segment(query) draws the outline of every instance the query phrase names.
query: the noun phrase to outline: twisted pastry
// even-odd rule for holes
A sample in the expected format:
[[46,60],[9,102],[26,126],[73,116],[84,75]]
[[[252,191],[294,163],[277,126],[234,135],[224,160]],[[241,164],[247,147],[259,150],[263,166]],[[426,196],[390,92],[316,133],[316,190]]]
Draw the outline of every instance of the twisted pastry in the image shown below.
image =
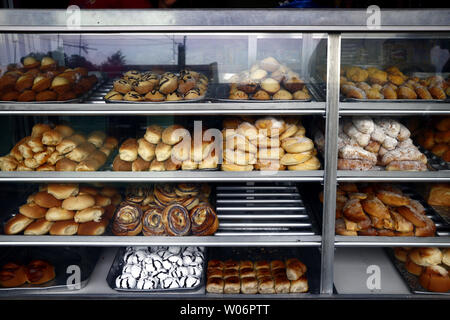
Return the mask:
[[126,200],[127,202],[139,204],[140,203],[145,199],[147,198],[150,193],[151,195],[151,190],[146,186],[141,186],[137,185],[139,186],[131,186],[127,188],[126,193]]
[[217,216],[215,212],[208,202],[201,202],[191,210],[190,210],[189,214],[191,221],[191,230],[193,235],[200,236],[204,236],[213,235],[217,230],[219,225],[219,221]]
[[143,234],[146,236],[159,236],[166,235],[165,227],[163,222],[162,209],[156,206],[152,206],[144,212],[143,217]]
[[187,235],[190,231],[191,227],[191,223],[189,213],[186,208],[181,205],[177,203],[172,203],[166,207],[163,211],[163,222],[165,226],[167,234],[173,236],[182,236]]
[[174,192],[174,188],[173,185],[169,184],[158,184],[160,185],[156,185],[154,191],[154,195],[155,201],[159,206],[164,207],[169,204],[176,201],[178,197],[178,195]]
[[176,194],[180,197],[185,197],[194,196],[198,195],[199,191],[199,185],[195,184],[189,184],[185,183],[183,184],[179,184],[175,186],[174,190]]
[[142,230],[142,212],[141,208],[137,205],[125,202],[122,202],[115,212],[114,219],[112,227],[112,231],[114,235],[121,236],[133,236],[139,234]]

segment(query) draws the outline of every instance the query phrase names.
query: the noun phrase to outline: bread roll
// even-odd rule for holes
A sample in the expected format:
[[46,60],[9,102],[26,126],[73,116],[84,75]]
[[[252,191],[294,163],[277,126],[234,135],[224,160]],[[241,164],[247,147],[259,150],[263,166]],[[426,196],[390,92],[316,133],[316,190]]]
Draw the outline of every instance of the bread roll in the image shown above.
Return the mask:
[[301,170],[315,170],[319,169],[321,165],[320,162],[317,157],[314,156],[312,157],[306,161],[299,164],[287,166],[288,170],[300,171]]
[[149,143],[146,139],[142,138],[138,140],[137,139],[138,145],[138,153],[141,158],[146,161],[152,161],[155,157],[155,144]]
[[55,208],[50,208],[47,212],[45,216],[46,220],[51,221],[59,221],[72,220],[74,216],[75,212],[73,211],[64,209],[60,207],[53,207]]
[[183,127],[179,125],[172,125],[163,130],[161,137],[162,137],[162,142],[168,145],[175,145],[186,137],[190,136],[189,131]]
[[32,223],[25,229],[24,234],[25,235],[44,235],[48,233],[50,229],[54,222],[46,220],[45,218],[40,218],[42,219],[37,220]]
[[161,126],[157,125],[150,125],[146,130],[146,132],[144,136],[144,139],[148,141],[149,143],[154,144],[158,144],[161,140],[161,136],[164,129]]
[[98,148],[100,148],[103,144],[106,138],[106,134],[104,132],[100,131],[94,131],[88,135],[87,141],[91,143],[97,147]]
[[99,222],[91,221],[84,223],[79,224],[77,234],[81,236],[98,236],[104,234],[106,230],[109,221],[105,218],[102,218]]
[[224,162],[223,164],[222,162],[222,170],[225,171],[252,171],[253,169],[253,165],[239,165],[237,164]]
[[150,162],[143,159],[139,156],[138,157],[135,161],[132,162],[132,171],[148,171],[150,166]]
[[102,207],[96,206],[77,211],[74,217],[74,221],[78,223],[82,223],[92,221],[99,222],[103,216],[104,210]]
[[427,201],[429,205],[444,206],[450,206],[450,185],[448,184],[433,184],[431,187],[428,197]]
[[94,196],[95,200],[95,204],[96,206],[105,207],[110,205],[112,201],[111,202],[111,197],[106,196],[101,194],[98,194]]
[[426,266],[431,266],[440,264],[442,261],[442,253],[439,248],[416,248],[412,250],[411,250],[409,254],[409,258],[415,263],[418,265],[428,267]]
[[77,164],[78,163],[74,161],[67,158],[63,158],[59,160],[58,160],[55,165],[56,171],[75,171]]
[[238,127],[236,130],[236,133],[247,138],[249,140],[254,140],[257,138],[258,134],[258,130],[255,126],[248,122],[242,122]]
[[132,162],[121,160],[119,155],[118,155],[114,158],[113,165],[113,170],[116,171],[132,171]]
[[50,230],[50,234],[53,235],[74,235],[77,233],[79,224],[74,221],[70,220],[68,221],[60,221],[56,222],[51,226]]
[[254,154],[243,152],[239,150],[235,150],[225,149],[223,153],[224,158],[227,163],[232,163],[243,166],[251,164],[255,164],[257,160],[256,156]]
[[19,213],[7,221],[4,226],[4,233],[8,235],[18,234],[34,221],[34,219],[29,218]]
[[86,194],[83,195],[73,196],[66,199],[62,202],[62,208],[69,210],[82,210],[90,207],[94,205],[95,205],[95,199],[93,196]]
[[59,200],[63,200],[71,196],[73,196],[77,195],[79,191],[79,187],[78,184],[48,184],[47,191],[50,194]]
[[305,151],[307,152],[295,153],[287,153],[282,156],[280,162],[283,165],[296,165],[304,162],[308,160],[312,157],[312,152],[310,151]]
[[34,199],[35,203],[40,206],[44,208],[48,208],[57,207],[61,206],[61,201],[57,199],[52,195],[45,191],[42,191],[35,194]]
[[54,130],[50,130],[45,132],[42,134],[42,140],[41,140],[44,145],[48,145],[55,146],[59,144],[62,141],[63,137],[58,131]]
[[437,292],[448,292],[450,289],[450,278],[447,270],[440,266],[432,266],[426,268],[422,273],[419,278],[419,282],[422,287],[430,291]]
[[96,151],[96,147],[92,144],[89,142],[85,142],[80,144],[73,150],[66,155],[67,158],[73,161],[80,162],[86,159],[91,154],[95,151]]
[[69,126],[61,124],[55,126],[55,130],[59,132],[63,137],[64,138],[68,137],[74,134],[74,129]]
[[258,159],[267,160],[278,160],[282,158],[285,154],[285,153],[284,149],[277,147],[275,148],[259,148],[258,150],[257,157]]
[[295,258],[290,259],[286,260],[286,274],[288,279],[291,280],[297,280],[305,274],[307,270],[307,267],[299,260]]
[[269,137],[273,137],[281,135],[284,132],[285,128],[285,123],[283,119],[278,119],[270,116],[260,119],[259,119],[255,122],[255,126],[258,128],[258,132],[262,133],[267,136]]
[[163,142],[159,142],[156,147],[155,151],[156,159],[157,161],[162,162],[170,158],[171,154],[172,146]]
[[159,161],[156,159],[154,159],[150,164],[149,171],[165,171],[165,166],[163,161]]
[[19,207],[19,212],[25,216],[32,219],[37,219],[42,218],[46,215],[47,209],[40,206],[33,202],[22,205],[22,206]]
[[123,142],[119,149],[119,155],[121,160],[131,162],[136,160],[138,156],[138,148],[139,146],[137,140],[133,138],[129,138]]
[[281,145],[284,150],[289,153],[298,153],[312,150],[314,148],[314,144],[312,140],[308,138],[304,137],[291,137],[285,139],[281,141]]
[[47,124],[37,123],[39,124],[34,125],[32,129],[31,137],[42,137],[43,133],[51,130],[51,126]]
[[303,276],[299,278],[299,279],[291,281],[290,292],[291,293],[303,293],[308,291],[309,289],[308,282],[306,276]]
[[181,162],[175,160],[174,162],[172,159],[173,158],[170,158],[164,161],[165,172],[166,171],[172,171],[179,170],[181,167]]

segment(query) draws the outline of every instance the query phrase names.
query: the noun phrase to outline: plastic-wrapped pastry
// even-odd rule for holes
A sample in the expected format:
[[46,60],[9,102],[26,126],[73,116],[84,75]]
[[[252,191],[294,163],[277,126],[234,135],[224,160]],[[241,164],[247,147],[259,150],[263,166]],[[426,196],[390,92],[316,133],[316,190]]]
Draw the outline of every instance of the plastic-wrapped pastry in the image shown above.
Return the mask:
[[141,208],[137,205],[131,204],[127,202],[123,202],[117,209],[115,213],[112,227],[112,231],[114,235],[121,236],[132,236],[136,235],[140,233],[142,229],[142,212]]
[[167,234],[173,236],[183,236],[189,234],[191,228],[191,224],[189,214],[186,208],[181,205],[176,203],[172,203],[165,207],[163,211],[163,222],[166,228]]

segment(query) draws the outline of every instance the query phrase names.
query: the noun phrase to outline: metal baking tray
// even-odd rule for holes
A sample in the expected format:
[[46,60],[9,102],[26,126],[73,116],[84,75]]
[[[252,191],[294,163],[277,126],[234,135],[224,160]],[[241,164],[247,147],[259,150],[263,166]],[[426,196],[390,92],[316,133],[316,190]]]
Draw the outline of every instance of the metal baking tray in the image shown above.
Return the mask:
[[228,98],[230,89],[229,84],[210,84],[210,93],[209,98],[213,101],[240,103],[244,102],[255,103],[271,103],[275,102],[278,103],[301,102],[311,102],[313,94],[308,84],[305,84],[310,94],[311,98],[307,99],[299,100],[275,100],[271,99],[267,100],[257,100],[251,99],[251,95],[249,95],[249,99],[245,100],[237,100]]
[[[207,92],[202,96],[196,99],[183,100],[173,101],[161,101],[157,102],[153,101],[138,101],[116,100],[108,100],[104,99],[104,96],[111,90],[113,90],[113,82],[119,79],[115,79],[111,81],[110,81],[100,88],[100,92],[98,93],[104,93],[101,95],[101,99],[105,102],[114,104],[115,103],[123,104],[121,103],[130,104],[161,104],[176,103],[180,103],[201,102],[206,101],[206,96],[208,95],[208,91],[210,87],[210,85],[208,85]],[[94,97],[99,97],[96,93]]]
[[428,160],[428,164],[427,162],[428,167],[430,167],[435,170],[450,170],[450,162],[447,162],[438,156],[434,154],[429,150],[426,149],[419,145],[417,145],[418,149],[424,154],[425,154]]
[[[208,260],[220,260],[225,261],[230,259],[235,261],[246,260],[250,260],[254,262],[261,260],[271,261],[274,260],[285,260],[291,258],[297,258],[307,266],[306,276],[308,280],[309,291],[305,293],[289,293],[289,295],[293,295],[320,294],[320,276],[321,254],[318,248],[312,248],[304,247],[300,248],[296,247],[220,247],[208,250]],[[230,294],[222,294],[208,293],[205,294],[213,296],[226,296]],[[271,294],[271,296],[275,296],[278,294]],[[244,296],[248,294],[241,294]]]
[[123,267],[125,266],[125,261],[122,259],[126,251],[126,247],[121,247],[117,252],[117,253],[109,271],[106,280],[110,288],[120,292],[145,293],[189,293],[198,292],[199,289],[204,289],[205,285],[205,275],[207,256],[207,252],[205,247],[204,250],[204,254],[205,258],[203,264],[203,271],[200,277],[200,282],[197,286],[190,288],[182,288],[162,289],[164,288],[147,290],[143,289],[131,289],[117,288],[115,282],[117,277],[122,274]]
[[[425,209],[426,213],[426,216],[433,220],[436,226],[436,237],[446,237],[450,236],[450,226],[441,216],[437,211],[432,208],[416,190],[409,186],[403,185],[391,184],[401,189],[404,194],[412,199],[420,202]],[[303,198],[308,205],[308,206],[314,214],[320,225],[321,225],[323,221],[322,217],[323,207],[322,203],[319,200],[319,194],[320,190],[312,188],[301,188],[301,194],[304,195]],[[422,237],[416,237],[419,239]]]
[[[7,288],[0,287],[0,296],[5,293],[9,294],[14,293],[20,294],[35,290],[64,291],[69,291],[78,290],[86,286],[100,256],[101,249],[93,247],[7,247],[2,249],[0,256],[0,265],[2,266],[9,262],[13,262],[26,265],[33,260],[37,259],[46,261],[53,265],[55,269],[55,278],[49,282],[38,285],[24,284],[21,287]],[[72,282],[70,277],[74,275],[74,270],[79,267],[80,282],[78,287]]]
[[419,277],[408,272],[405,267],[403,262],[400,261],[395,258],[394,252],[392,248],[385,248],[386,253],[394,265],[396,269],[407,286],[412,293],[416,294],[437,295],[446,296],[450,296],[450,291],[445,293],[441,292],[435,292],[429,291],[425,289],[421,286],[419,281]]

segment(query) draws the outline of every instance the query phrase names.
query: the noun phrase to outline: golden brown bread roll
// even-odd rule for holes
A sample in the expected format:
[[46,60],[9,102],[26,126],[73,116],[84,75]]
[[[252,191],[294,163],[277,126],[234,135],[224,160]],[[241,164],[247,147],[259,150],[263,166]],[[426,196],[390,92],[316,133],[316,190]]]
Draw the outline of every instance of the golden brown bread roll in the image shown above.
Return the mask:
[[138,145],[138,153],[141,158],[146,161],[152,161],[155,157],[155,151],[156,145],[149,142],[146,139],[142,138],[138,140],[137,139]]
[[74,149],[66,155],[67,158],[73,161],[80,162],[84,160],[89,157],[89,155],[96,151],[96,148],[92,143],[88,142],[84,142],[80,144]]
[[81,223],[79,224],[77,234],[83,236],[96,236],[104,234],[106,230],[106,228],[109,222],[107,218],[102,218],[99,222],[91,221],[85,223]]
[[150,166],[150,162],[143,159],[139,156],[138,157],[134,162],[133,160],[131,167],[132,171],[148,171]]
[[121,160],[131,162],[136,160],[138,156],[138,148],[139,146],[137,140],[133,138],[129,138],[123,142],[119,149],[119,156]]
[[19,213],[7,221],[4,226],[4,233],[8,235],[11,235],[19,233],[22,231],[35,220],[30,218],[29,218]]
[[104,208],[97,206],[93,206],[95,207],[91,207],[81,210],[77,211],[74,216],[74,221],[78,223],[83,223],[91,221],[99,222],[101,219],[104,213]]
[[74,161],[67,158],[63,158],[59,160],[56,163],[55,168],[56,166],[56,171],[75,171],[77,164],[78,163]]
[[[42,218],[46,215],[47,209],[40,206],[33,202],[22,205],[22,206],[19,207],[19,212],[25,216],[32,219],[37,219]],[[34,202],[34,198],[33,196],[33,200]]]
[[87,138],[87,141],[91,143],[98,148],[100,148],[103,144],[106,138],[106,134],[104,132],[100,131],[95,131],[91,133],[90,133]]
[[48,145],[55,146],[59,144],[62,141],[63,137],[58,131],[54,130],[48,130],[50,131],[45,131],[42,135],[42,142],[44,145]]
[[84,195],[73,196],[66,199],[62,202],[62,208],[69,210],[82,210],[92,206],[95,205],[95,199],[92,195],[86,194],[82,194]]
[[64,209],[60,207],[53,207],[55,208],[50,208],[47,212],[45,216],[46,220],[51,221],[59,221],[72,220],[74,216],[75,212],[70,210]]
[[428,197],[427,202],[429,205],[444,206],[450,206],[450,185],[448,184],[433,184],[431,187]]
[[174,145],[184,139],[184,137],[190,136],[189,131],[180,125],[174,125],[170,126],[163,130],[162,134],[161,135],[162,142],[168,145]]
[[61,206],[61,201],[57,199],[52,195],[45,191],[42,191],[35,194],[34,199],[35,203],[40,206],[44,208],[48,208],[57,207]]
[[437,292],[448,292],[450,289],[450,278],[447,270],[440,266],[431,266],[426,268],[422,273],[419,278],[419,282],[423,288],[430,291]]
[[303,138],[297,137],[291,137],[289,138],[283,139],[283,141],[281,141],[281,145],[284,150],[289,153],[298,153],[308,151],[313,149],[314,148],[314,144],[312,140],[308,138],[304,137]]
[[42,218],[37,220],[32,223],[25,229],[24,234],[25,235],[44,235],[48,233],[53,223],[52,221],[49,221],[44,218]]
[[74,235],[77,233],[79,224],[74,221],[70,220],[66,221],[60,221],[56,222],[51,226],[50,230],[50,234],[53,235]]
[[286,275],[289,280],[297,280],[305,274],[307,270],[307,267],[299,260],[295,258],[291,258],[291,259],[286,260]]

